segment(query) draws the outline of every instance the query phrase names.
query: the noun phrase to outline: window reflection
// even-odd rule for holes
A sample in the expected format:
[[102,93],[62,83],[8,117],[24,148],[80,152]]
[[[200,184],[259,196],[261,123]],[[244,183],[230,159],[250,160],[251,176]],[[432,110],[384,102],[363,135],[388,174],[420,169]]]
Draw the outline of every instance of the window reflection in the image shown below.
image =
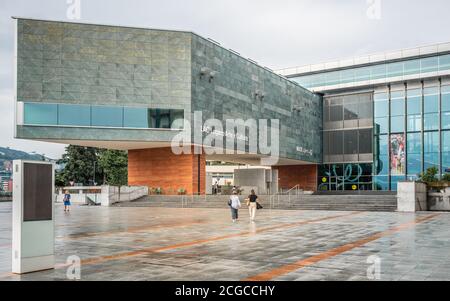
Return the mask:
[[174,109],[158,109],[131,107],[88,105],[62,104],[24,103],[24,122],[26,125],[71,126],[77,126],[84,127],[88,126],[99,127],[128,128],[147,129],[152,128],[171,129],[182,129],[184,126],[184,110]]

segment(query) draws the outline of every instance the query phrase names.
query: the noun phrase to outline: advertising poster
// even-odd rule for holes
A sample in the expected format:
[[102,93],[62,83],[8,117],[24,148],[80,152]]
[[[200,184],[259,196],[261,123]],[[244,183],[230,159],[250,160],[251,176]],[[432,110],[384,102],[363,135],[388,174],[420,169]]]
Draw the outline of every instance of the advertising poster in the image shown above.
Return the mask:
[[406,161],[405,148],[405,138],[403,134],[397,134],[391,135],[390,144],[390,150],[391,172],[392,175],[405,175],[405,165]]

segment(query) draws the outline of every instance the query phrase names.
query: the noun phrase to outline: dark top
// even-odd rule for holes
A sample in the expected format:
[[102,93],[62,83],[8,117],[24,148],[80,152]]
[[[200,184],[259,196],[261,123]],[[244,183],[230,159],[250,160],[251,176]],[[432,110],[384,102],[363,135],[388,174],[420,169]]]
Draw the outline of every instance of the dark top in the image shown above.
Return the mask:
[[258,197],[256,196],[258,195],[249,195],[249,199],[251,203],[257,202],[256,201]]

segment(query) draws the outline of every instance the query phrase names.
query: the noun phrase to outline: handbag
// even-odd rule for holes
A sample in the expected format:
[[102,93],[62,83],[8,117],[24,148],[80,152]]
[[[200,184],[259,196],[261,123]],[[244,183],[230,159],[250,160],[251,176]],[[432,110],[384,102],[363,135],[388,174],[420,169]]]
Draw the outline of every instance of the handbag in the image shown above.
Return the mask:
[[257,210],[263,209],[263,206],[258,202],[256,202],[257,208]]

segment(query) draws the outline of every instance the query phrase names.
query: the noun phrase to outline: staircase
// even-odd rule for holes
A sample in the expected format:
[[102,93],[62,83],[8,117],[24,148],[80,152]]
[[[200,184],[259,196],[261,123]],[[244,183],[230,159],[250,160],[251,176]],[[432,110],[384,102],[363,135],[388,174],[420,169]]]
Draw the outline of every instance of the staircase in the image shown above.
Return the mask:
[[[263,196],[260,197],[260,203],[266,209],[289,210],[316,210],[339,211],[365,211],[394,212],[397,208],[397,200],[395,194],[370,194],[366,195],[301,195],[289,196],[285,195]],[[175,208],[212,208],[223,209],[228,208],[228,202],[229,196],[152,196],[146,196],[131,202],[124,202],[113,205],[116,207],[152,207]],[[245,196],[241,196],[241,200],[244,210],[246,207],[243,200]]]

